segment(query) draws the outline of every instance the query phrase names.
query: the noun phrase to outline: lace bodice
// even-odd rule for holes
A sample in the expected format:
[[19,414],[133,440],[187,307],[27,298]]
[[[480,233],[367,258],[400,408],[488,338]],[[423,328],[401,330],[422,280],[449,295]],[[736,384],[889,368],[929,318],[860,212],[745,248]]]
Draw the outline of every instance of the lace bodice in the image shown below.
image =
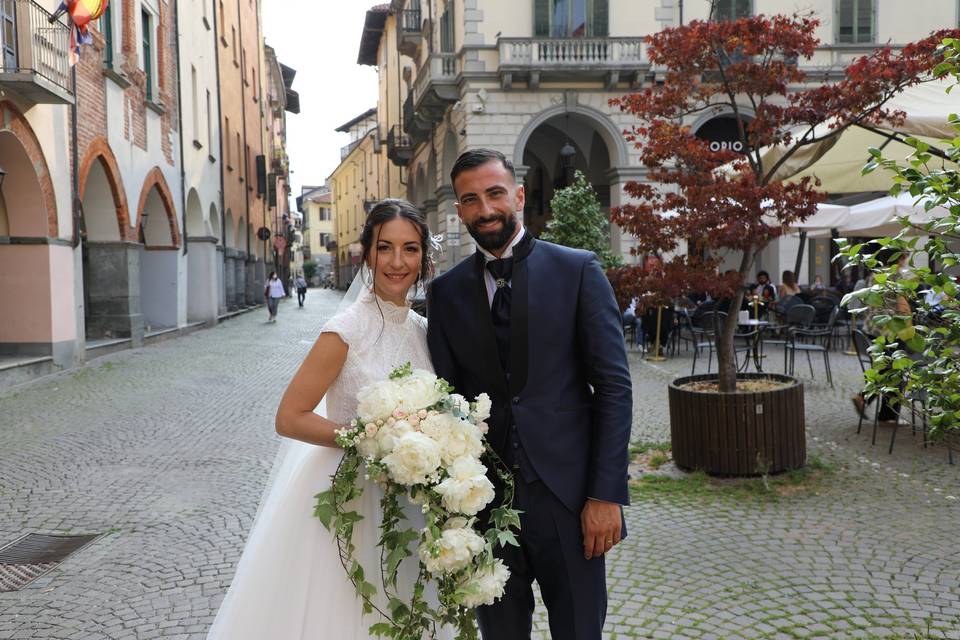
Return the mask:
[[385,379],[393,368],[408,362],[416,369],[433,370],[426,341],[426,319],[409,309],[383,300],[366,291],[349,307],[329,320],[320,331],[337,333],[348,346],[348,355],[341,372],[327,392],[327,417],[343,425],[356,417],[356,393],[368,384]]

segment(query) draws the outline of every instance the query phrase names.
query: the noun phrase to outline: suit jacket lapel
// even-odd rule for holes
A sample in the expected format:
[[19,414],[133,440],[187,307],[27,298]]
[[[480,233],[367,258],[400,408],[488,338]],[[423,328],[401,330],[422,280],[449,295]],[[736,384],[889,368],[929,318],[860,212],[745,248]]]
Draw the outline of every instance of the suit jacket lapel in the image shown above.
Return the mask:
[[511,372],[509,386],[511,395],[515,396],[524,388],[527,379],[528,363],[529,295],[528,261],[527,257],[532,250],[534,241],[531,237],[529,247],[524,247],[525,251],[523,255],[515,255],[511,284],[510,349],[510,368]]
[[472,272],[473,280],[472,286],[473,292],[472,298],[474,308],[471,314],[477,321],[479,329],[477,336],[467,336],[467,339],[476,339],[480,363],[484,372],[484,378],[492,383],[495,387],[490,391],[498,393],[501,397],[505,397],[508,391],[503,370],[500,364],[492,320],[489,300],[484,277],[485,260],[482,254],[477,251]]

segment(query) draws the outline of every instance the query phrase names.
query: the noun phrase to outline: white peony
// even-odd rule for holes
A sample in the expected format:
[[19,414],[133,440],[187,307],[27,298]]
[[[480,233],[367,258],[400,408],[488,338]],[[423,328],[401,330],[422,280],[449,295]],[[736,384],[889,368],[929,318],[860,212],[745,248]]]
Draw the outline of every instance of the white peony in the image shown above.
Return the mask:
[[484,450],[481,432],[479,428],[468,421],[457,418],[449,414],[440,414],[430,417],[420,423],[420,431],[434,439],[440,445],[441,455],[444,465],[450,465],[458,458],[465,456],[479,457]]
[[376,439],[376,438],[365,437],[360,439],[357,445],[357,449],[360,455],[365,459],[372,458],[376,459],[380,457],[380,448]]
[[486,475],[486,467],[478,460],[469,456],[465,456],[455,460],[448,468],[449,477],[437,485],[435,489],[441,496],[444,508],[453,513],[461,513],[468,516],[475,515],[494,499],[495,494],[493,485]]
[[357,412],[364,423],[373,423],[379,420],[384,420],[390,416],[397,407],[401,399],[398,386],[393,380],[385,380],[363,387],[357,394],[358,404]]
[[437,376],[425,370],[417,369],[408,376],[391,382],[396,386],[395,390],[397,402],[394,408],[399,408],[406,413],[414,413],[438,403],[444,396],[437,388]]
[[489,418],[492,405],[492,402],[488,394],[482,393],[477,397],[473,414],[474,418],[479,422],[485,421]]
[[429,572],[434,575],[457,572],[468,566],[472,559],[485,548],[485,540],[473,530],[465,519],[455,518],[450,521],[438,540],[420,543],[419,556]]
[[407,486],[426,483],[428,477],[437,471],[440,465],[440,449],[436,442],[421,433],[414,431],[409,431],[398,438],[391,452],[383,458],[383,462],[386,466],[393,481]]
[[477,572],[460,583],[462,587],[466,587],[470,590],[461,603],[465,607],[472,608],[484,605],[490,605],[503,596],[506,584],[510,575],[509,569],[505,565],[502,560],[496,559],[492,565],[482,567]]
[[376,437],[379,448],[379,456],[382,457],[391,453],[394,449],[399,439],[403,436],[414,431],[412,426],[406,420],[393,421],[392,419],[379,428]]

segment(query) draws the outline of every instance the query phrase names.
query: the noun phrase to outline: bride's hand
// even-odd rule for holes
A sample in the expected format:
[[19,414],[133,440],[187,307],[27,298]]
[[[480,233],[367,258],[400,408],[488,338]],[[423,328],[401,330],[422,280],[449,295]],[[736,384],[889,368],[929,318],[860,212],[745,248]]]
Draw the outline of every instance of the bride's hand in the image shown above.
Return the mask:
[[317,340],[288,386],[277,410],[275,421],[276,430],[279,435],[323,446],[335,446],[336,430],[343,426],[314,413],[314,411],[341,370],[347,357],[348,347],[336,333],[322,333]]

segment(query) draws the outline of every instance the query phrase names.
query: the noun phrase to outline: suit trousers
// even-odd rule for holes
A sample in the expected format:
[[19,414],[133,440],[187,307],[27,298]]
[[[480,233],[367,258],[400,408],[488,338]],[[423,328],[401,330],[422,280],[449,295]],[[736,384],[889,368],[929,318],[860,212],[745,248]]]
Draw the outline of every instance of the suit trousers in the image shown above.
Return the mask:
[[535,605],[532,582],[536,580],[547,609],[552,640],[600,640],[606,612],[607,599],[604,556],[584,559],[580,514],[569,511],[540,480],[525,482],[518,473],[515,477],[514,508],[521,511],[520,547],[507,546],[498,548],[496,555],[504,561],[511,573],[503,597],[492,605],[477,608],[477,617],[480,630],[484,640],[529,640],[532,629],[532,616]]

